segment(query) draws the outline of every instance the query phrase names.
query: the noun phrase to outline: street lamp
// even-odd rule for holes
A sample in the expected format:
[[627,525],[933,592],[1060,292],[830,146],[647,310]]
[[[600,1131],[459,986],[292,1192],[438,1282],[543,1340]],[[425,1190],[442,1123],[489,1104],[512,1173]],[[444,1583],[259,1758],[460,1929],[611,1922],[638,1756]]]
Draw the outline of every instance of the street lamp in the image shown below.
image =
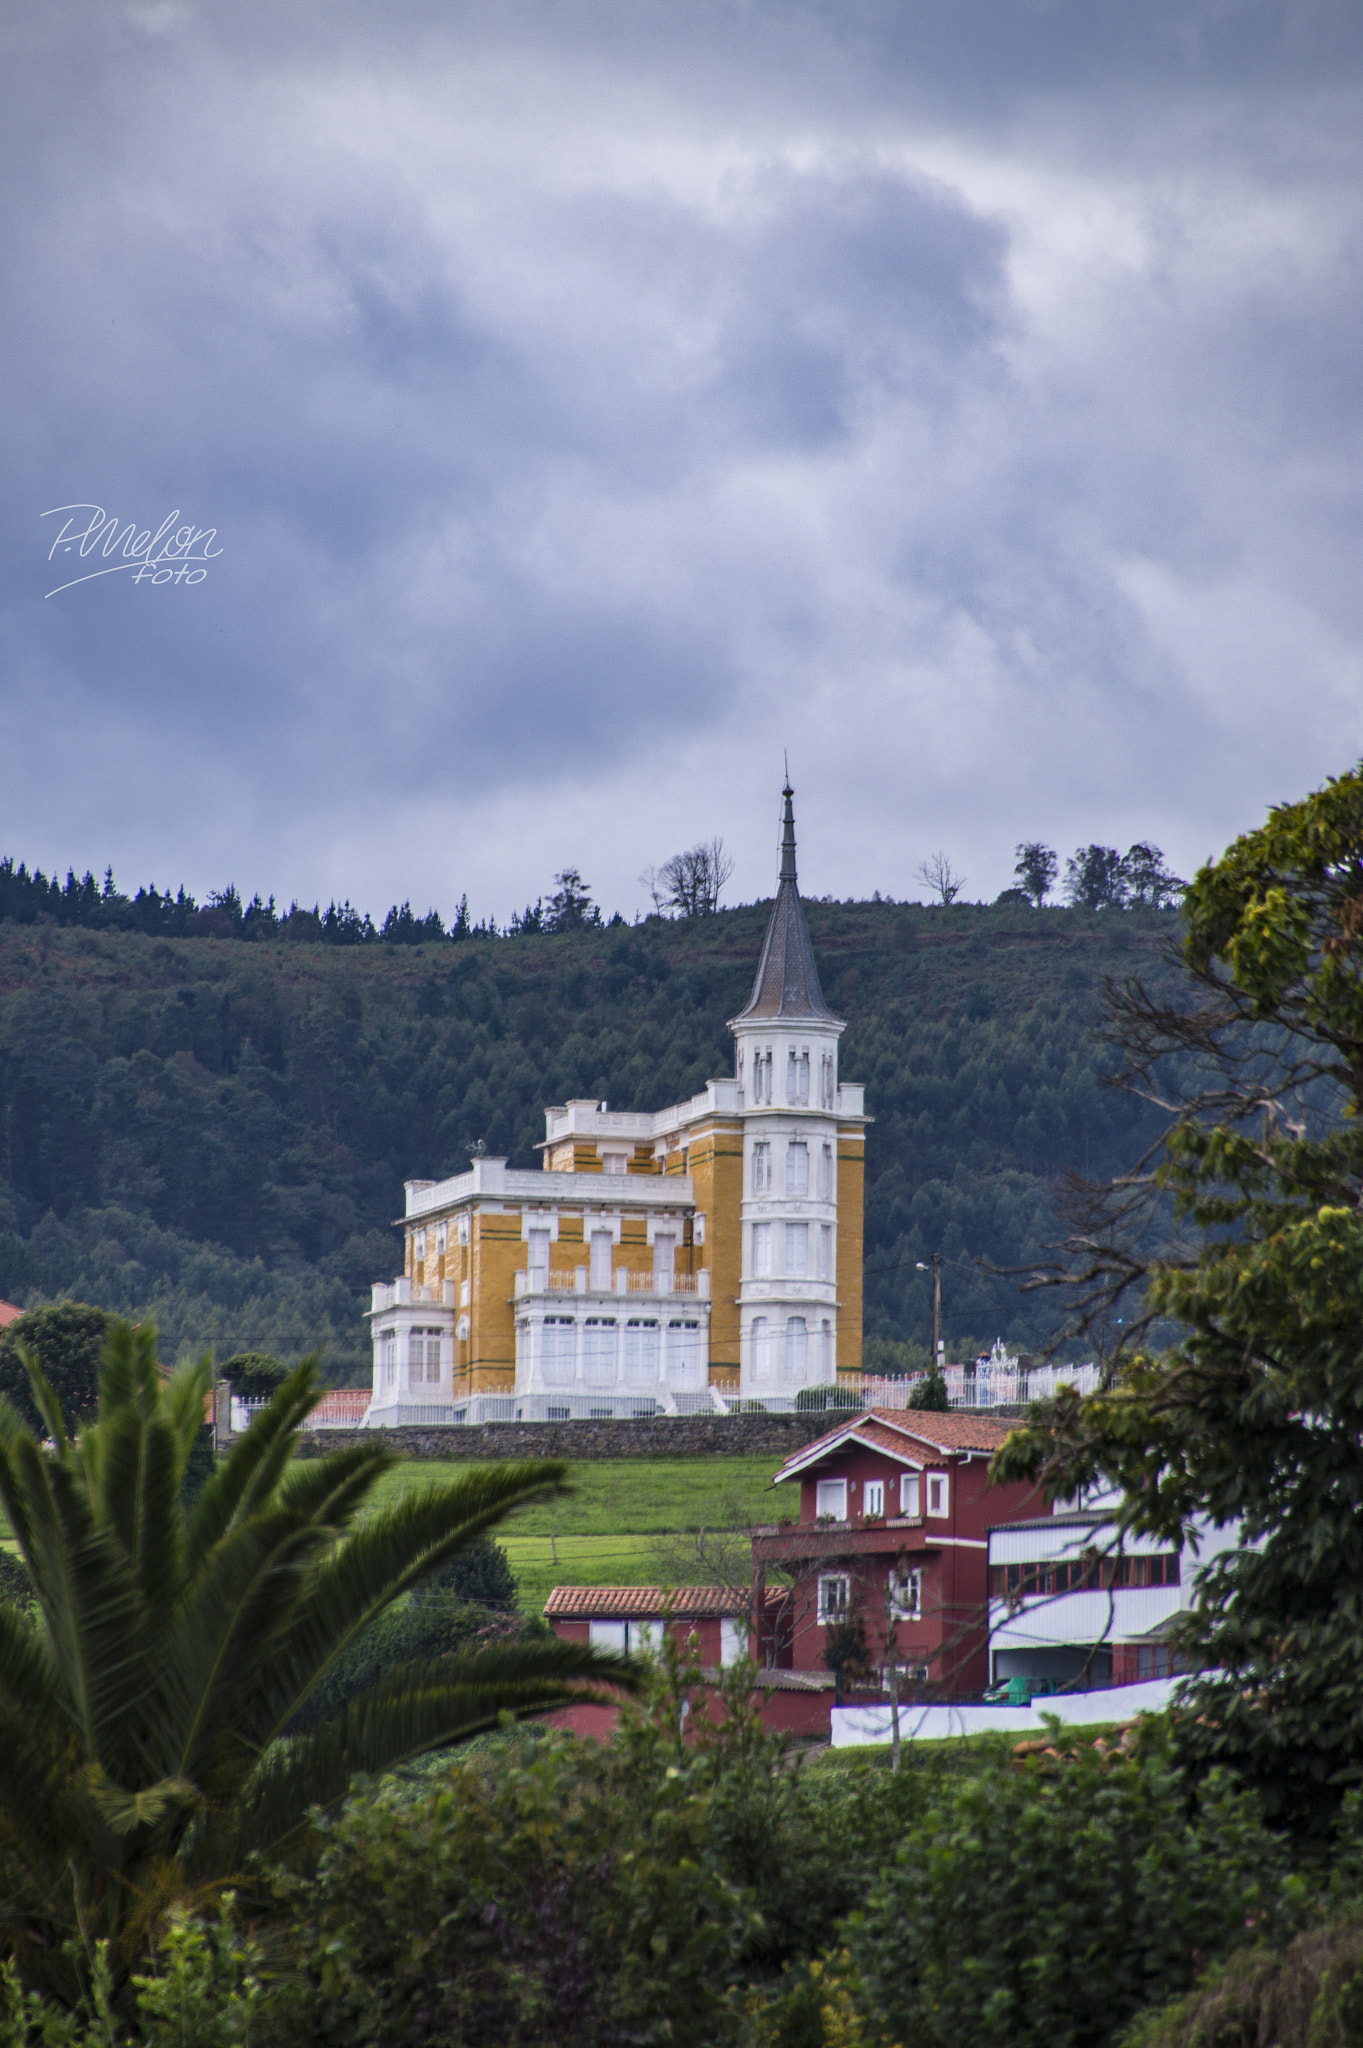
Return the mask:
[[942,1255],[933,1252],[929,1266],[926,1262],[916,1262],[916,1270],[932,1272],[933,1284],[933,1361],[935,1369],[944,1363],[944,1348],[941,1335],[941,1275]]

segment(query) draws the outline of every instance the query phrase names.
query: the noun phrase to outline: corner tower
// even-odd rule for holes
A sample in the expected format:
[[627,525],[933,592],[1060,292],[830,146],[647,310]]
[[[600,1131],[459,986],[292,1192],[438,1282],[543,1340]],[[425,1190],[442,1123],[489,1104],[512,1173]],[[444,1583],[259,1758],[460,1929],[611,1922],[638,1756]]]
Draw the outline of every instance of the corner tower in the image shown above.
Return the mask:
[[742,1260],[739,1299],[741,1392],[757,1397],[796,1393],[804,1385],[826,1384],[861,1365],[864,1145],[863,1088],[838,1080],[838,1041],[846,1025],[825,1003],[797,879],[793,790],[783,790],[783,828],[778,888],[750,998],[730,1027],[735,1037],[735,1081],[743,1131]]

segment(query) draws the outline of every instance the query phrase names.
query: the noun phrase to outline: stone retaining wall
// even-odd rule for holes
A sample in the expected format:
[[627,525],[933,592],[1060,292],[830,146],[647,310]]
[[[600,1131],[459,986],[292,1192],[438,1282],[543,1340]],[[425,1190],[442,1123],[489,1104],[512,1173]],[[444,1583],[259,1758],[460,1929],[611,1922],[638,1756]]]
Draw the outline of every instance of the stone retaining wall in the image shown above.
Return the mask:
[[505,1422],[466,1426],[371,1430],[331,1428],[301,1434],[299,1455],[315,1456],[350,1445],[380,1441],[408,1457],[425,1460],[505,1460],[540,1457],[584,1461],[625,1458],[769,1457],[778,1464],[803,1445],[837,1425],[838,1413],[798,1413],[785,1414],[569,1420],[565,1422]]

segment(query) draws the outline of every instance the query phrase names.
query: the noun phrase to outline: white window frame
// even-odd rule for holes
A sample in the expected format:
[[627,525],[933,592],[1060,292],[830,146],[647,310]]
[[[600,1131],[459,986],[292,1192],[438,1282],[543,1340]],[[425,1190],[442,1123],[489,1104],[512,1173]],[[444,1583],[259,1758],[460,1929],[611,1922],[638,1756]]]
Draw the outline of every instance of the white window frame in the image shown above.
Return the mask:
[[612,1264],[613,1260],[613,1234],[609,1231],[591,1230],[589,1243],[590,1283],[593,1291],[609,1291],[613,1284]]
[[618,1150],[602,1151],[602,1174],[616,1177],[627,1175],[629,1154]]
[[919,1471],[903,1472],[900,1478],[900,1500],[899,1511],[901,1515],[916,1518],[920,1516],[921,1485]]
[[819,1624],[825,1626],[831,1625],[847,1617],[851,1610],[851,1585],[849,1575],[842,1573],[820,1574],[817,1584],[817,1616]]
[[840,1523],[848,1519],[848,1480],[843,1479],[821,1479],[816,1482],[816,1519],[822,1519],[828,1515]]
[[833,1147],[825,1142],[820,1148],[818,1183],[818,1197],[823,1200],[832,1200],[834,1179],[833,1174]]
[[916,1621],[922,1618],[922,1571],[919,1566],[898,1570],[891,1566],[889,1589],[890,1618],[895,1621]]
[[628,1649],[629,1622],[604,1619],[589,1620],[589,1643],[592,1648],[616,1651],[622,1654]]
[[470,1220],[467,1214],[458,1217],[457,1230],[457,1240],[460,1246],[466,1247],[470,1241]]
[[864,1482],[862,1509],[863,1517],[883,1517],[885,1513],[885,1483],[883,1479],[872,1479]]
[[819,1225],[818,1250],[818,1278],[826,1281],[832,1278],[834,1269],[833,1238],[833,1227],[827,1224]]
[[771,1253],[771,1235],[772,1227],[769,1222],[752,1224],[752,1270],[754,1277],[768,1277],[772,1272]]
[[446,1253],[448,1246],[448,1222],[442,1221],[436,1227],[436,1247],[437,1255],[442,1255]]
[[423,1226],[415,1231],[413,1242],[413,1254],[415,1261],[424,1262],[426,1256],[427,1234],[426,1230]]
[[806,1140],[789,1140],[786,1147],[785,1170],[785,1191],[787,1196],[806,1197],[809,1191],[809,1148]]
[[792,1277],[807,1277],[809,1264],[808,1225],[803,1222],[787,1222],[785,1226],[785,1275]]
[[746,1616],[733,1616],[725,1615],[720,1620],[720,1668],[728,1668],[747,1657],[749,1646],[749,1626]]
[[785,1376],[787,1384],[798,1385],[805,1383],[808,1366],[808,1322],[804,1316],[791,1316],[786,1319],[785,1334]]
[[770,1373],[770,1322],[766,1316],[758,1316],[753,1319],[750,1331],[750,1341],[752,1365],[754,1380],[759,1384],[765,1383]]
[[755,1197],[771,1192],[771,1146],[769,1141],[756,1141],[753,1146],[752,1179],[752,1191]]
[[950,1489],[949,1474],[945,1472],[932,1472],[927,1474],[926,1497],[926,1516],[938,1519],[948,1519],[950,1511]]

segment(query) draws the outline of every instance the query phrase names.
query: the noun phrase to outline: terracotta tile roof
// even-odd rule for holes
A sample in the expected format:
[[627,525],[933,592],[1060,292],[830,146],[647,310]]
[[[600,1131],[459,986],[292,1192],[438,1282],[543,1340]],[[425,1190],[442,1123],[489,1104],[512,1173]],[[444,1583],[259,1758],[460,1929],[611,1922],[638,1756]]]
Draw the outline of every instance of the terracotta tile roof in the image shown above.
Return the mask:
[[801,1473],[850,1441],[857,1441],[901,1459],[913,1459],[924,1451],[946,1456],[972,1451],[991,1453],[1001,1446],[1013,1425],[966,1413],[907,1410],[871,1410],[852,1416],[790,1457],[774,1477],[773,1485]]
[[748,1605],[747,1590],[712,1586],[665,1589],[654,1587],[594,1587],[562,1586],[553,1588],[543,1610],[548,1618],[602,1619],[651,1618],[668,1615],[680,1620],[740,1615]]
[[18,1320],[24,1312],[18,1307],[6,1301],[0,1300],[0,1330]]

